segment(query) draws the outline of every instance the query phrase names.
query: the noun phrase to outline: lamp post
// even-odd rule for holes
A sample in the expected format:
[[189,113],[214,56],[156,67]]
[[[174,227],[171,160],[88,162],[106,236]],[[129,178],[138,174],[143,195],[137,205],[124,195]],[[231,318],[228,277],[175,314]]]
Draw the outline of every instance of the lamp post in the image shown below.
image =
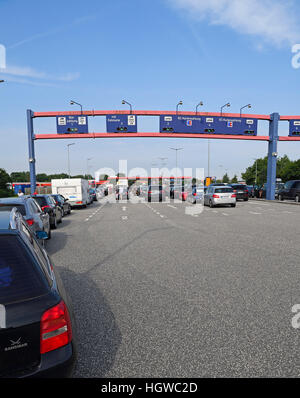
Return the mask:
[[70,179],[70,161],[69,148],[71,145],[75,145],[75,143],[70,143],[72,144],[67,144],[68,152],[68,173]]
[[240,109],[240,117],[242,117],[242,110],[245,108],[251,108],[251,104],[248,104],[246,105],[241,108]]
[[72,100],[70,101],[70,105],[74,105],[75,104],[80,106],[81,110],[81,115],[83,112],[83,108],[81,104]]
[[124,100],[122,100],[122,104],[128,104],[130,108],[130,114],[132,114],[132,105],[128,102]]
[[201,101],[197,104],[196,109],[196,114],[197,116],[198,108],[199,106],[203,106],[203,102]]
[[232,106],[229,104],[231,103],[228,103],[224,105],[221,107],[221,113],[220,111],[221,115],[222,117],[222,114],[223,108]]
[[89,175],[89,161],[93,158],[87,158],[87,178]]
[[177,153],[179,150],[183,150],[183,148],[169,148],[172,150],[176,151],[176,184],[177,182],[178,175],[177,170]]
[[255,159],[256,170],[255,183],[256,186],[257,184],[257,159],[253,158],[254,161]]
[[178,109],[179,105],[183,105],[183,102],[181,101],[180,100],[176,106],[176,114],[178,114]]

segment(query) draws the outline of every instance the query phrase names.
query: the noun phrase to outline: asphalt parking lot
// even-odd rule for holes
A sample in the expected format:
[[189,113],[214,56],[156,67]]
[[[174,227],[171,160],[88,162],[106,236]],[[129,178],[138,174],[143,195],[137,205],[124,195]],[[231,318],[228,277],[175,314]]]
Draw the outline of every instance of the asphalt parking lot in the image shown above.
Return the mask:
[[73,302],[78,332],[78,363],[74,377],[299,377],[300,365],[298,358],[299,330],[292,327],[292,306],[300,302],[300,263],[299,234],[300,212],[298,206],[284,206],[277,203],[251,200],[247,202],[238,202],[236,208],[204,208],[196,212],[192,211],[193,205],[186,203],[154,203],[134,204],[125,201],[118,203],[95,203],[85,209],[73,211],[53,234],[54,239],[46,243],[46,248],[60,272],[66,288]]

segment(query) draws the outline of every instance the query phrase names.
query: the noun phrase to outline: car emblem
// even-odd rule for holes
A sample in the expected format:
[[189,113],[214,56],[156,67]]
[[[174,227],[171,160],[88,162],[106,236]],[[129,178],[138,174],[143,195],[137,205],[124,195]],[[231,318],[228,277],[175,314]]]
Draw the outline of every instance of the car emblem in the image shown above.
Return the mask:
[[12,346],[19,345],[21,342],[21,336],[19,339],[15,341],[11,340],[10,339],[11,345]]

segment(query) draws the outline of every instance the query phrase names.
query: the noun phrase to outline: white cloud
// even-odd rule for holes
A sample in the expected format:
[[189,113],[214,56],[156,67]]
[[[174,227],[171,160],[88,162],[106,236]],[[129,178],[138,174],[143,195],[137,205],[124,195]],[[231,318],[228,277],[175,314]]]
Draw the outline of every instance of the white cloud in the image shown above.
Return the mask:
[[[54,75],[39,71],[30,67],[10,66],[5,67],[7,68],[0,68],[1,77],[2,75],[9,81],[13,81],[21,83],[37,85],[48,85],[48,83],[40,83],[34,80],[42,80],[62,82],[67,82],[75,80],[79,78],[79,73],[69,73],[62,75]],[[18,77],[13,79],[9,76]],[[24,78],[28,78],[33,80],[23,79]]]
[[296,20],[295,1],[291,0],[284,1],[278,0],[168,0],[169,3],[178,8],[187,11],[191,17],[202,20],[206,20],[212,24],[227,26],[240,33],[258,37],[266,42],[277,46],[290,45],[299,42],[300,38],[300,27]]

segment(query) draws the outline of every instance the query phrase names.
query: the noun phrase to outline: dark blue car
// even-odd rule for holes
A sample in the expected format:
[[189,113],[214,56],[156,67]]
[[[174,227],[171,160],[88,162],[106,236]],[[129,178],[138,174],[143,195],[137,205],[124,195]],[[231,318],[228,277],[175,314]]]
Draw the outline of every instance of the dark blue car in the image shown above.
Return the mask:
[[[11,212],[0,212],[0,378],[15,377],[21,378],[28,377],[65,377],[71,375],[75,362],[76,355],[74,335],[74,324],[71,304],[66,294],[59,276],[50,258],[27,225],[21,214],[14,208]],[[37,231],[37,235],[47,235],[42,231]]]

